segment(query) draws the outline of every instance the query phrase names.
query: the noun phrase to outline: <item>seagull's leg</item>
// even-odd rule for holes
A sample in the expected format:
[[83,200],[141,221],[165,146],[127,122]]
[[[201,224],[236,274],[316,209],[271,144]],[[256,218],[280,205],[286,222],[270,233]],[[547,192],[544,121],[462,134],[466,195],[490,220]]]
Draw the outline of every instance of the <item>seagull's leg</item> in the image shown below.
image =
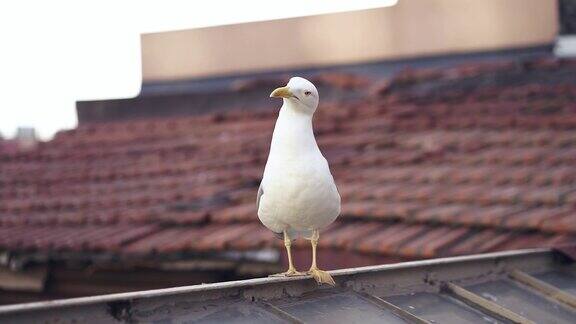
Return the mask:
[[271,275],[272,276],[299,276],[304,275],[306,274],[297,271],[293,264],[293,262],[291,252],[291,246],[292,240],[290,239],[286,230],[285,229],[283,233],[284,235],[284,243],[287,253],[289,266],[287,271],[282,273]]
[[316,249],[317,251],[317,246],[319,238],[319,231],[315,229],[311,238],[312,252],[312,264],[308,274],[312,276],[316,280],[319,285],[325,283],[330,285],[335,286],[335,282],[332,277],[328,272],[321,270],[317,267],[317,261],[316,263],[317,256]]

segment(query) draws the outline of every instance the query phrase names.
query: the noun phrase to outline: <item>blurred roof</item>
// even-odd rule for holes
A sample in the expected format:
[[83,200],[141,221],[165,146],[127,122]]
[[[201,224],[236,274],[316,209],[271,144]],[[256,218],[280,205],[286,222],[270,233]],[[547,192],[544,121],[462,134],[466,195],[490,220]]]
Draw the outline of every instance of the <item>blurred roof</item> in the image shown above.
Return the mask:
[[[538,60],[468,64],[452,68],[405,70],[388,81],[376,82],[358,75],[324,74],[313,79],[330,95],[323,103],[314,121],[318,142],[330,162],[344,202],[340,220],[321,234],[320,247],[357,253],[413,259],[555,245],[576,240],[576,84],[576,62],[547,58]],[[255,197],[265,162],[276,113],[272,102],[263,109],[209,113],[199,116],[147,119],[117,122],[87,123],[57,135],[55,139],[27,153],[1,153],[0,158],[0,248],[18,254],[102,253],[142,258],[193,253],[208,253],[276,247],[281,243],[257,221]],[[268,89],[279,80],[257,80],[237,85],[229,92],[240,98],[252,88]]]
[[[268,94],[280,83],[284,83],[292,76],[296,75],[313,80],[322,94],[322,101],[343,101],[365,97],[367,88],[359,86],[345,86],[346,78],[340,78],[335,87],[328,79],[335,80],[334,76],[352,74],[370,83],[383,79],[389,79],[407,69],[450,69],[458,65],[479,65],[510,61],[528,61],[549,56],[552,50],[550,45],[532,47],[447,55],[431,56],[353,64],[324,66],[276,71],[254,72],[216,77],[196,78],[183,80],[147,81],[143,82],[141,91],[137,97],[131,98],[78,101],[76,105],[79,123],[123,120],[127,121],[139,118],[164,117],[212,113],[232,110],[248,110],[261,109],[272,105]],[[527,73],[519,74],[519,79],[526,78]],[[537,83],[538,79],[530,81]]]
[[11,323],[52,322],[183,322],[206,323],[268,323],[275,322],[302,323],[306,322],[321,323],[347,322],[352,323],[509,323],[572,323],[576,315],[576,269],[572,260],[564,254],[547,250],[526,250],[479,255],[332,271],[337,287],[319,287],[309,278],[267,278],[147,291],[8,306],[0,306],[0,319]]

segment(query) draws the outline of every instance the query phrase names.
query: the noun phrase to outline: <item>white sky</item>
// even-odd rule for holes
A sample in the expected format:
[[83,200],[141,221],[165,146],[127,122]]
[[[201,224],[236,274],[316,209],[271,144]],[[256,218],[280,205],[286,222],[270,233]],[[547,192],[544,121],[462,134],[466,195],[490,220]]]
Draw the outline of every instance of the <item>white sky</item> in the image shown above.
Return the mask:
[[12,137],[18,126],[31,126],[36,128],[41,138],[48,140],[57,130],[76,127],[75,100],[83,100],[128,97],[137,95],[141,82],[140,50],[139,37],[140,33],[211,26],[261,20],[266,20],[379,7],[393,5],[397,0],[296,0],[282,1],[230,0],[186,1],[166,0],[140,1],[102,0],[84,1],[46,0],[42,1],[18,0],[5,0],[0,3],[0,133],[5,137]]

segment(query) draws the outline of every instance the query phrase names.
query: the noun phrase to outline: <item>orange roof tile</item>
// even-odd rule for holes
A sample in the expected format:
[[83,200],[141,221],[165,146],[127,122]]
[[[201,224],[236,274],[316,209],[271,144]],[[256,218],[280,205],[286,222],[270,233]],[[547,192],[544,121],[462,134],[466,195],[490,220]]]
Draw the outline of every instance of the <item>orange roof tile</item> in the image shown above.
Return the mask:
[[[503,63],[475,64],[442,70],[405,71],[386,83],[385,87],[368,91],[362,100],[323,103],[315,120],[318,142],[331,165],[343,199],[342,217],[322,235],[321,247],[394,257],[417,258],[484,252],[514,248],[541,246],[576,241],[576,82],[566,79],[566,71],[576,72],[573,61],[545,60],[518,64]],[[255,199],[264,165],[276,114],[272,110],[217,113],[201,116],[87,124],[62,133],[30,152],[0,152],[0,249],[15,251],[102,251],[143,256],[158,253],[200,252],[277,247],[280,243],[257,221]],[[369,88],[367,79],[343,75],[326,75],[320,80],[341,90]]]

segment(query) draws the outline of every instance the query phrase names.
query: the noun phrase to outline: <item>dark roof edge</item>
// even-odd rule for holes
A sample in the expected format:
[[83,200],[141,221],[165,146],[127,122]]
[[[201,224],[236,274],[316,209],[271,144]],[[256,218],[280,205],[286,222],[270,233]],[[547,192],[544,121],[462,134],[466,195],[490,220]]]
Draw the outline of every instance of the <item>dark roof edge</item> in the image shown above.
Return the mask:
[[151,81],[143,80],[140,96],[160,93],[164,91],[154,89],[159,86],[165,89],[170,86],[191,85],[192,92],[200,93],[205,92],[207,88],[227,91],[232,81],[248,79],[272,78],[289,75],[301,75],[307,77],[323,72],[350,73],[373,72],[372,76],[384,77],[391,75],[391,67],[401,67],[414,65],[426,67],[440,65],[458,64],[485,59],[505,59],[512,60],[522,58],[537,57],[544,54],[552,54],[554,43],[541,43],[543,44],[496,49],[490,49],[474,52],[452,52],[401,58],[396,58],[381,60],[376,60],[352,63],[290,68],[262,71],[229,74],[223,75],[171,80]]
[[[541,44],[533,46],[491,50],[479,52],[461,53],[448,53],[381,61],[374,61],[325,66],[307,67],[279,70],[234,74],[201,78],[155,82],[149,81],[143,82],[140,93],[136,97],[126,98],[76,101],[76,109],[79,125],[89,122],[100,122],[165,117],[187,116],[228,111],[233,109],[240,110],[258,109],[269,106],[268,93],[278,85],[274,83],[294,75],[298,75],[309,78],[330,74],[355,75],[371,82],[389,78],[406,69],[448,68],[470,63],[503,61],[507,62],[528,60],[553,56],[553,44]],[[364,91],[353,91],[335,88],[327,84],[321,89],[323,100],[330,99],[334,94],[338,99],[362,97],[370,87],[363,87]],[[237,91],[239,84],[261,80],[265,83],[251,88]],[[273,85],[265,84],[273,80]]]
[[[144,291],[85,297],[39,302],[0,306],[0,317],[11,314],[61,310],[65,308],[78,308],[102,305],[108,307],[112,304],[117,303],[138,301],[175,297],[183,295],[197,300],[210,299],[205,296],[218,292],[219,298],[242,295],[247,298],[265,298],[266,293],[258,290],[266,289],[266,286],[273,286],[275,291],[284,291],[281,287],[290,285],[291,291],[317,289],[314,282],[308,277],[292,277],[288,278],[268,277],[254,279],[188,286]],[[419,274],[425,273],[427,277],[432,270],[448,270],[449,267],[462,266],[466,268],[456,272],[457,276],[451,280],[458,281],[495,273],[504,269],[513,268],[528,271],[533,270],[536,265],[540,268],[557,258],[557,254],[550,249],[538,248],[463,256],[441,258],[384,265],[345,269],[330,271],[335,278],[338,284],[351,281],[365,282],[374,278],[374,274],[385,274],[388,281],[395,274],[402,273],[405,281],[408,270],[422,270]],[[472,263],[474,267],[465,267]],[[442,274],[437,277],[442,280]]]

